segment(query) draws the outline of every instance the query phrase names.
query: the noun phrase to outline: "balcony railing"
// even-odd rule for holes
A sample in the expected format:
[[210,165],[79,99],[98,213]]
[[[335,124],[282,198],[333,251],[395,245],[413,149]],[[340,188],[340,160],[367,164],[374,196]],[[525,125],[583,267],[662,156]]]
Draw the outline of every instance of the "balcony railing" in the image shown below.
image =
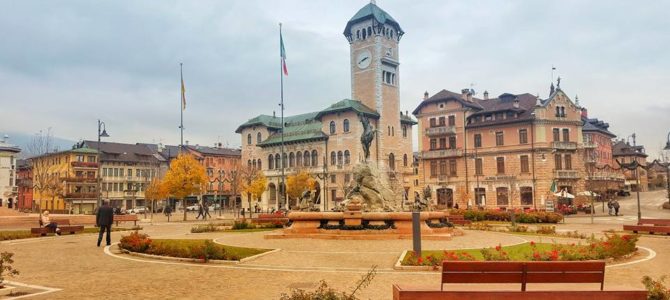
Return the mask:
[[423,151],[421,155],[422,158],[425,159],[440,158],[457,157],[462,156],[462,149],[446,149],[442,150],[437,150]]
[[65,177],[67,178],[62,178],[63,181],[68,182],[79,182],[92,183],[96,183],[96,178],[82,177]]
[[587,141],[583,143],[583,147],[586,148],[590,149],[598,147],[596,146],[598,145],[594,142],[590,141]]
[[588,157],[584,157],[586,158],[584,159],[586,163],[596,163],[597,161],[598,160],[594,157],[592,157],[586,156]]
[[624,181],[625,179],[624,175],[622,173],[608,172],[595,172],[589,176],[588,177],[589,180],[596,180],[615,181]]
[[71,161],[71,166],[75,168],[98,168],[98,163],[94,162],[83,162],[73,161],[72,163]]
[[552,141],[552,148],[562,150],[576,150],[577,148],[577,143],[575,142],[558,141],[554,141],[553,143]]
[[97,198],[97,193],[93,192],[94,193],[88,192],[73,192],[71,193],[67,193],[65,196],[65,198],[70,199],[90,199]]
[[426,135],[431,136],[443,135],[454,134],[456,133],[456,127],[454,126],[442,126],[438,127],[431,127],[426,129]]
[[556,170],[554,173],[554,177],[558,179],[579,179],[580,177],[578,172],[573,170]]

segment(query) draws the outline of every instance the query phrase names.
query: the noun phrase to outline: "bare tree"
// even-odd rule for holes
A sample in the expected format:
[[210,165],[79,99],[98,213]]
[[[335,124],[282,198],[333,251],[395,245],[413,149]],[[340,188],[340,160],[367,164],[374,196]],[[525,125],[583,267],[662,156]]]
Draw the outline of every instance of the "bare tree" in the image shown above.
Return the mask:
[[33,188],[39,192],[40,199],[34,199],[41,203],[42,194],[48,191],[51,185],[50,172],[50,165],[42,156],[51,152],[54,148],[53,135],[49,127],[46,132],[41,130],[32,137],[26,148],[27,151],[30,156],[29,161],[32,168],[32,176]]

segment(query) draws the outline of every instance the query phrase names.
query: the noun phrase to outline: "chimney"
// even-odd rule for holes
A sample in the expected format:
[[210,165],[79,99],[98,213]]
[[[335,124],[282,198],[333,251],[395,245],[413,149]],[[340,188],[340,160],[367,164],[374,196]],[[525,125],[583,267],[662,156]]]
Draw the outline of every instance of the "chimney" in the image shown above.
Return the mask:
[[587,108],[582,108],[581,111],[581,117],[584,118],[588,118],[588,113]]
[[470,92],[470,90],[466,88],[467,89],[463,89],[461,90],[462,94],[462,99],[467,100],[468,95]]
[[484,100],[489,100],[489,94],[487,90],[485,90],[483,94]]
[[220,148],[222,148],[222,144],[220,141],[218,144],[219,149]]
[[409,114],[407,110],[406,111],[405,115],[408,116],[409,116]]
[[277,112],[273,111],[273,118],[276,117],[276,113]]
[[513,107],[518,109],[520,107],[519,100],[517,99],[515,99],[513,103]]
[[423,100],[424,99],[425,100],[429,98],[429,93],[426,91],[425,91]]

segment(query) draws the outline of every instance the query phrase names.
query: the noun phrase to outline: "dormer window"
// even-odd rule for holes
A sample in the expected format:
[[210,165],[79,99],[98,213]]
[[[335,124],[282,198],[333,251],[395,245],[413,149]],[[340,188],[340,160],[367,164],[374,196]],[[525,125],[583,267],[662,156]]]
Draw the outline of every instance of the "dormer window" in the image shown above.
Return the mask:
[[334,121],[331,121],[330,124],[329,128],[330,130],[330,134],[335,134],[336,130],[336,125]]

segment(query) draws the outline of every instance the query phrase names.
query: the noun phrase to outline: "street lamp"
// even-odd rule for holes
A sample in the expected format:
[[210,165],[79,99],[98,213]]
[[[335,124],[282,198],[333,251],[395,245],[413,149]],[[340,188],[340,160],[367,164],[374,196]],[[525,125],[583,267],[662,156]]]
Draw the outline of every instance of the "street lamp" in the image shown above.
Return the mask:
[[323,184],[323,197],[322,201],[324,202],[323,205],[323,210],[326,211],[328,210],[328,201],[327,197],[328,193],[327,180],[328,179],[330,175],[328,171],[328,167],[327,160],[326,156],[324,155],[323,159],[322,174],[316,173],[315,174],[317,178],[322,180]]
[[97,148],[98,159],[97,182],[96,188],[97,192],[97,208],[99,208],[101,204],[101,164],[100,145],[102,137],[109,137],[106,131],[106,124],[98,119]]
[[[666,172],[666,187],[667,191],[668,201],[670,204],[670,163],[665,162]],[[666,145],[664,149],[665,150],[670,150],[670,131],[668,134]]]
[[[637,159],[635,148],[634,150],[633,154],[634,158],[632,162],[628,164],[624,164],[618,163],[623,167],[625,167],[630,170],[633,170],[635,175],[636,181],[636,186],[637,206],[637,210],[638,222],[641,218],[640,195],[639,194],[640,187],[639,174],[638,168],[641,167]],[[633,147],[636,148],[636,134],[634,133],[626,138],[627,143],[629,146],[628,140],[631,136],[633,139]]]

